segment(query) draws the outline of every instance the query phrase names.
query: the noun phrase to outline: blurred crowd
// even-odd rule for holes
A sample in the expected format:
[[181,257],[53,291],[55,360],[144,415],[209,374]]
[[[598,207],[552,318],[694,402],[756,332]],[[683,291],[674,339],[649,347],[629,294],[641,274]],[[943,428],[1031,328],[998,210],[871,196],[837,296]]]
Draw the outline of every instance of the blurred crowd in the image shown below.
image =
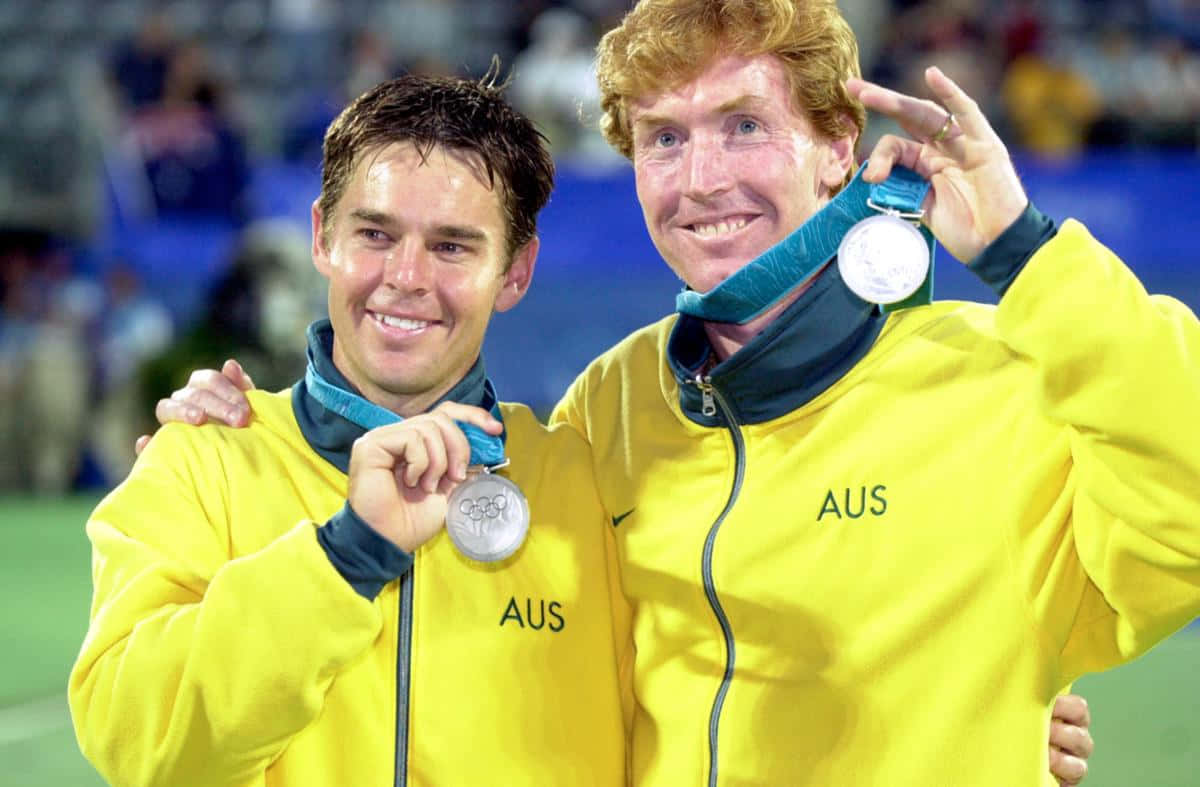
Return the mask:
[[[261,386],[286,386],[302,369],[298,332],[323,309],[319,286],[308,260],[307,227],[270,220],[248,195],[257,164],[277,160],[317,168],[323,129],[346,101],[378,81],[404,71],[480,76],[496,54],[514,75],[510,95],[544,129],[559,160],[588,168],[621,165],[596,132],[597,98],[591,70],[594,43],[628,8],[626,0],[7,0],[0,10],[0,250],[0,437],[7,449],[0,465],[0,487],[51,493],[87,484],[106,485],[123,476],[133,460],[133,438],[149,427],[154,400],[183,384],[185,371],[235,355],[248,363]],[[906,92],[922,93],[922,69],[935,61],[977,98],[1009,142],[1039,155],[1065,157],[1095,147],[1197,150],[1200,140],[1200,0],[841,0],[842,9],[858,34],[865,75]],[[131,240],[169,220],[231,233],[198,293],[134,257]],[[166,255],[180,266],[193,265],[189,247]],[[889,128],[874,120],[860,150]]]

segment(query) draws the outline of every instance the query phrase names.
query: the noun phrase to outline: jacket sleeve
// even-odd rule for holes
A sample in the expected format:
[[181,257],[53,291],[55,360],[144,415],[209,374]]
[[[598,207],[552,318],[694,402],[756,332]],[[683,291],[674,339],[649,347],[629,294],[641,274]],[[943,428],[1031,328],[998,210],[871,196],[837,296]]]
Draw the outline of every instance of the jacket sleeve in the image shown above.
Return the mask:
[[98,505],[86,527],[93,546],[94,593],[89,630],[68,682],[71,712],[82,751],[109,782],[126,786],[242,784],[260,774],[294,736],[319,715],[328,687],[337,673],[369,646],[383,625],[379,612],[337,573],[317,541],[314,522],[299,522],[269,544],[231,560],[238,512],[230,510],[221,456],[214,445],[194,439],[200,429],[167,426],[159,431],[126,480]]
[[1038,623],[1055,631],[1047,640],[1059,650],[1060,682],[1133,659],[1200,614],[1200,324],[1187,307],[1170,297],[1148,295],[1137,279],[1118,258],[1098,243],[1079,222],[1069,221],[1031,260],[999,303],[996,329],[1007,346],[1028,361],[1037,378],[1037,404],[1044,418],[1060,427],[1070,459],[1054,502],[1054,518],[1068,525],[1060,532],[1033,536],[1030,522],[1019,539],[1041,538],[1045,549],[1026,549],[1022,557]]

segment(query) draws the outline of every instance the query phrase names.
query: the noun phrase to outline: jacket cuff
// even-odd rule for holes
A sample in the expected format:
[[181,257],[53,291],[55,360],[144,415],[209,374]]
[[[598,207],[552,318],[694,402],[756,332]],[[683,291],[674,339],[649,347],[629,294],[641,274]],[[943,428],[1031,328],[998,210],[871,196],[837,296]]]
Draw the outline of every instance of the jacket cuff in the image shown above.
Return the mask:
[[359,594],[371,602],[388,582],[401,576],[409,571],[413,563],[412,555],[402,550],[380,535],[363,521],[353,510],[347,501],[342,509],[333,515],[328,522],[317,530],[317,539],[335,568]]
[[1002,297],[1036,251],[1056,234],[1057,227],[1053,220],[1043,214],[1029,202],[1023,212],[1003,233],[968,264],[968,268],[997,293]]

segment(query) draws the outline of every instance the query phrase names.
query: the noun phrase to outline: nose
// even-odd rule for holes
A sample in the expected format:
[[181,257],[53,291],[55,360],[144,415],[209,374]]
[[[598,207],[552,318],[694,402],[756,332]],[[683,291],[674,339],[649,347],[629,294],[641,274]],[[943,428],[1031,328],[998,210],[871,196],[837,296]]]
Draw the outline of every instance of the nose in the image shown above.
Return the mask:
[[688,142],[683,153],[682,170],[683,179],[682,188],[683,194],[696,201],[704,201],[731,189],[733,174],[730,167],[731,163],[727,156],[721,140],[718,135],[697,132]]
[[384,283],[388,286],[406,293],[419,295],[428,292],[431,287],[431,278],[433,274],[433,262],[423,242],[417,237],[408,237],[395,247],[387,259],[384,272]]

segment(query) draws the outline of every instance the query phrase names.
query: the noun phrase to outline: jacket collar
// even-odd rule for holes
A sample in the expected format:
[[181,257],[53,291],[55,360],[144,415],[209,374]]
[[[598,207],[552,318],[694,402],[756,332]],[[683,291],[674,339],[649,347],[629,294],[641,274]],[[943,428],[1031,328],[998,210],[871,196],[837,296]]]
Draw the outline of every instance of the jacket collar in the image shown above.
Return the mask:
[[[881,331],[886,318],[877,307],[853,294],[843,282],[834,263],[818,276],[814,284],[748,344],[706,373],[712,384],[731,407],[736,421],[745,424],[762,423],[783,415],[807,403],[837,381],[866,354]],[[721,417],[703,415],[701,391],[693,383],[713,354],[701,319],[681,314],[668,337],[667,360],[678,383],[681,409],[689,419],[703,426],[721,425]]]
[[[309,393],[302,377],[292,388],[292,405],[300,430],[311,447],[320,455],[343,472],[348,473],[350,451],[355,440],[367,431],[323,406]],[[328,318],[311,323],[307,332],[307,341],[312,361],[320,375],[332,385],[359,396],[362,395],[335,366],[332,357],[334,332]],[[486,373],[481,356],[464,377],[433,406],[447,400],[482,406],[486,398],[485,389]]]

